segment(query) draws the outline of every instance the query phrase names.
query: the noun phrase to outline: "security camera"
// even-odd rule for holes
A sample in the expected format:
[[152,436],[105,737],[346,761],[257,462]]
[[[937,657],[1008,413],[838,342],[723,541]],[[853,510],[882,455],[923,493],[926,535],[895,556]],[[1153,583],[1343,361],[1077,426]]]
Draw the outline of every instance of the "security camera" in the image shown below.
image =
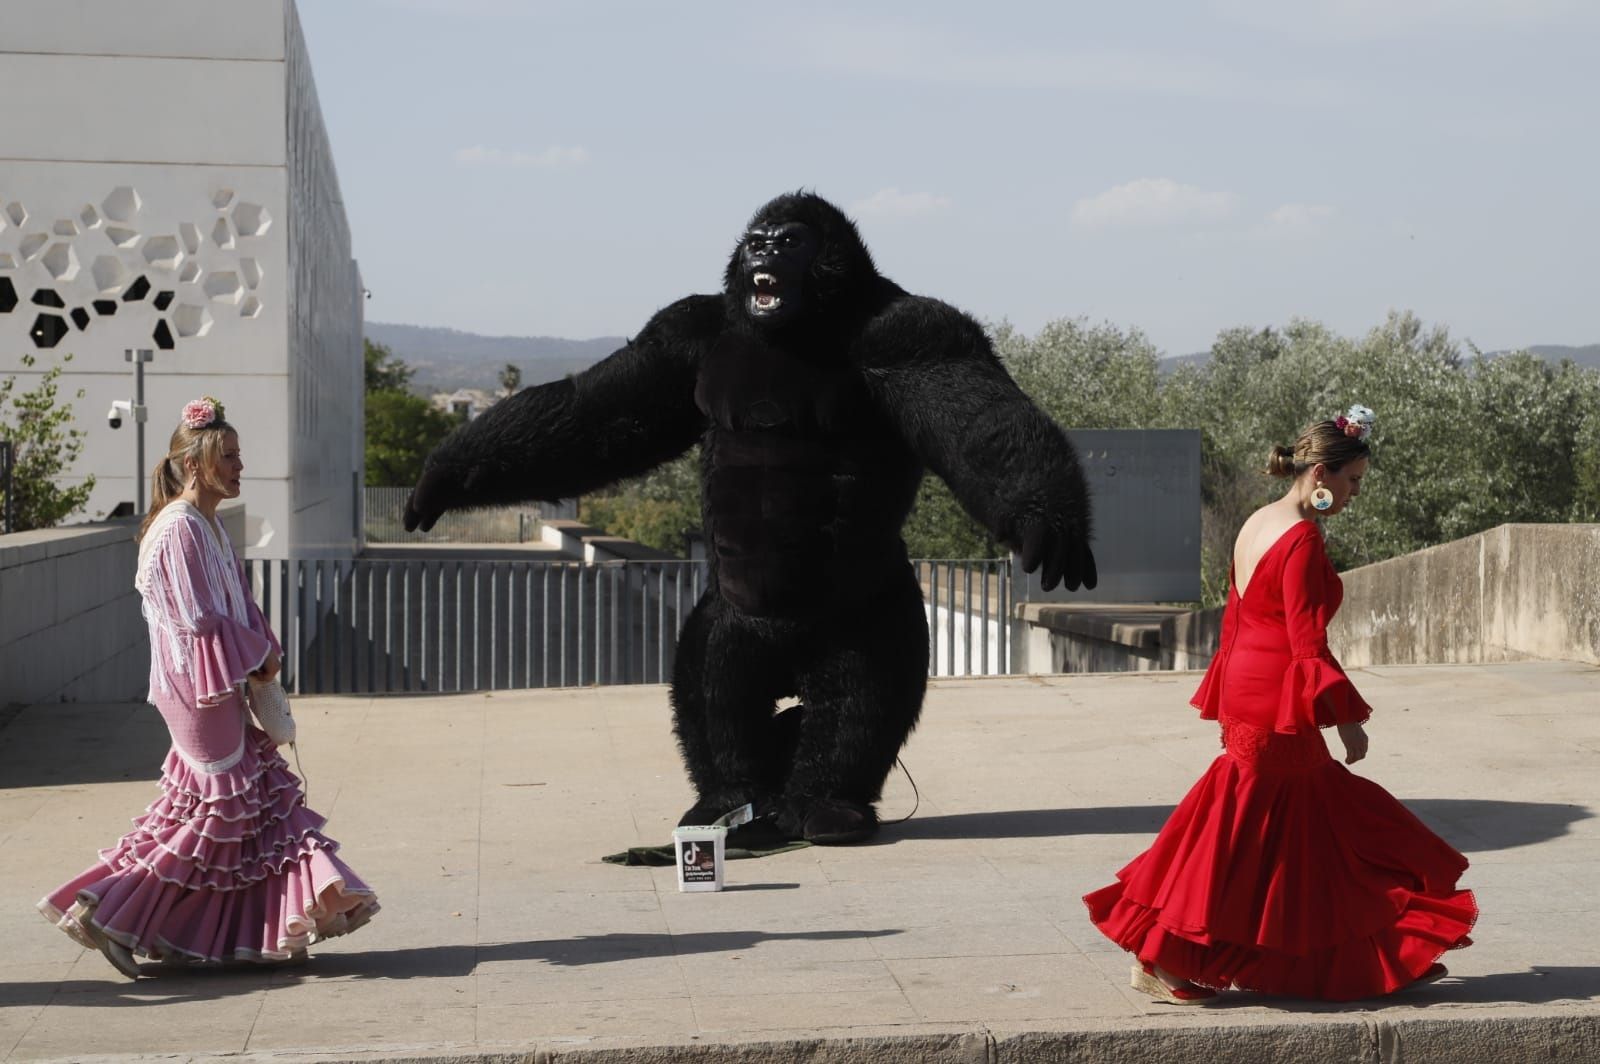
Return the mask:
[[132,402],[124,400],[117,400],[112,402],[111,406],[106,415],[109,426],[113,429],[120,428],[124,415],[132,415]]

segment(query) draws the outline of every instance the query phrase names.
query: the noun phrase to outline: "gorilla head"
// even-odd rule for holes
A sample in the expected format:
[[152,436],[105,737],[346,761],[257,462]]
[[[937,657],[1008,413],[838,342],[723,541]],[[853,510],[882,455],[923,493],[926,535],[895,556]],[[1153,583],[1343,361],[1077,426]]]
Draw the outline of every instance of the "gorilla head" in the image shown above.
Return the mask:
[[732,255],[725,274],[724,289],[732,309],[760,329],[778,329],[848,310],[848,304],[870,291],[877,274],[870,255],[851,220],[823,198],[803,191],[779,196],[757,211]]

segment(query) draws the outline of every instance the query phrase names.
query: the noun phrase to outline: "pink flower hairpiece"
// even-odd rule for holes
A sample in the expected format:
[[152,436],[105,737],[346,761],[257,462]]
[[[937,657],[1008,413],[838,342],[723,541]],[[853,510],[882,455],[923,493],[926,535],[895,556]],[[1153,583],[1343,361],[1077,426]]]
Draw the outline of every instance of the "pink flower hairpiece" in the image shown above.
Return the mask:
[[1371,409],[1356,403],[1344,414],[1337,417],[1334,423],[1347,437],[1359,439],[1365,441],[1371,433],[1376,423],[1376,415]]
[[211,396],[189,401],[185,406],[182,415],[182,424],[191,429],[203,429],[223,419],[224,408],[220,402]]

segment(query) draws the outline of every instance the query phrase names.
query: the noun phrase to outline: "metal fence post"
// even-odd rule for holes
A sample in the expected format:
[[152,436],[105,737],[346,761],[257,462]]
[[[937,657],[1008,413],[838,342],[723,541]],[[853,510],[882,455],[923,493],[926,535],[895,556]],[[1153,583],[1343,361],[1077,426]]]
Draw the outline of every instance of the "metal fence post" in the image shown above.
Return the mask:
[[0,440],[0,491],[3,495],[3,530],[7,535],[15,530],[15,512],[13,482],[14,446],[10,440]]

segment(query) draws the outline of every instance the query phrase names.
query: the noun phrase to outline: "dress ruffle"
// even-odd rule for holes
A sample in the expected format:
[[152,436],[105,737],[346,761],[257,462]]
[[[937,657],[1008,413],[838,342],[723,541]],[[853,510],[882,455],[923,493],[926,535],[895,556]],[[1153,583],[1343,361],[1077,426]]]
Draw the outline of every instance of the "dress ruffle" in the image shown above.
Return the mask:
[[1285,673],[1274,726],[1277,733],[1292,733],[1312,725],[1320,728],[1341,724],[1363,723],[1371,717],[1371,708],[1360,696],[1342,668],[1327,650],[1311,655],[1296,656]]
[[260,667],[274,648],[272,640],[257,632],[223,617],[216,617],[210,627],[192,635],[191,673],[197,704],[214,705],[227,699],[238,685],[246,680],[250,672]]
[[151,959],[175,956],[197,961],[280,960],[318,940],[343,934],[364,924],[379,908],[374,892],[337,856],[338,844],[321,833],[326,819],[306,807],[300,785],[263,731],[247,728],[244,752],[234,767],[215,773],[199,772],[173,750],[163,765],[162,794],[116,845],[100,853],[100,862],[56,890],[38,904],[42,913],[83,945],[95,946],[88,925]]
[[1227,721],[1227,748],[1178,806],[1152,846],[1120,872],[1116,883],[1084,897],[1092,920],[1108,937],[1146,962],[1201,985],[1332,1000],[1349,1000],[1388,994],[1416,980],[1447,950],[1468,945],[1477,910],[1473,894],[1455,887],[1468,862],[1379,786],[1350,772],[1330,758],[1319,731],[1284,735]]

